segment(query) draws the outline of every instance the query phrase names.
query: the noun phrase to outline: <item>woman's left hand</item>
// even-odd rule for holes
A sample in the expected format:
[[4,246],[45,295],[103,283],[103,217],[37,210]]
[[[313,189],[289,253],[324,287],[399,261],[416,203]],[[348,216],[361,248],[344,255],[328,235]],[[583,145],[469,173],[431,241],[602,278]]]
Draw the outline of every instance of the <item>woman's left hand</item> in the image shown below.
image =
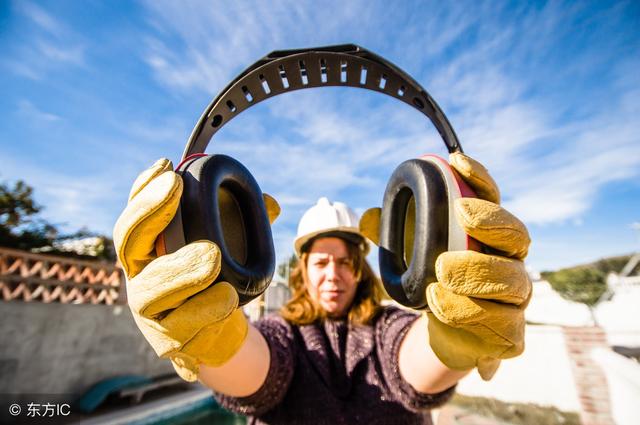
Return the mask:
[[[530,240],[527,230],[523,223],[499,205],[500,197],[497,186],[486,170],[480,163],[461,153],[450,154],[450,164],[475,192],[479,198],[460,198],[455,203],[455,213],[457,220],[466,233],[486,246],[485,253],[473,251],[451,251],[442,253],[436,260],[436,271],[437,281],[427,287],[429,340],[431,348],[443,364],[452,369],[467,370],[477,367],[482,379],[489,380],[494,375],[502,359],[518,356],[524,349],[524,312],[531,295],[531,284],[523,262],[527,254]],[[360,229],[373,243],[378,243],[380,209],[372,209],[364,213],[360,223]]]
[[531,284],[523,262],[527,254],[530,240],[527,230],[523,223],[499,205],[499,192],[495,183],[481,164],[461,153],[455,153],[450,156],[450,164],[474,190],[480,198],[460,198],[455,203],[456,218],[467,234],[483,244],[488,252],[463,251],[445,252],[438,257],[436,264],[436,274],[438,281],[427,288],[427,298],[431,311],[429,315],[429,339],[433,351],[444,364],[453,369],[468,369],[477,367],[482,378],[489,381],[500,364],[500,360],[520,355],[524,349],[525,310],[531,295]]

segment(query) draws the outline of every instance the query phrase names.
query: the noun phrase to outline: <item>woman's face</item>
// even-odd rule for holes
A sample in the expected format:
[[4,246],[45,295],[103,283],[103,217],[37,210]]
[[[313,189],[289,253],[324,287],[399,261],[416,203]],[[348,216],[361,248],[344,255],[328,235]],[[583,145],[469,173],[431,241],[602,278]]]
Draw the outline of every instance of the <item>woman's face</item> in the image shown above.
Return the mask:
[[307,273],[308,279],[306,283],[309,294],[327,313],[329,317],[341,317],[347,314],[355,296],[358,282],[349,256],[346,244],[342,239],[335,237],[323,237],[315,240],[310,248],[307,263]]

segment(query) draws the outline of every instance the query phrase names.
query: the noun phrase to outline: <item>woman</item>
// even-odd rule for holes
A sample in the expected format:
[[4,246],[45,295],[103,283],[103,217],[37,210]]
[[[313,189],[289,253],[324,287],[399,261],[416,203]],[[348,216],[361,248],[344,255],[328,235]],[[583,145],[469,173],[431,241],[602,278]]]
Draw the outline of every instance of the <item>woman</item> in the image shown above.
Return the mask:
[[[280,314],[249,325],[238,307],[237,295],[231,286],[222,282],[210,287],[219,270],[219,252],[215,244],[204,240],[190,244],[175,253],[153,259],[153,241],[175,213],[182,183],[167,160],[158,162],[135,182],[130,201],[113,231],[118,253],[129,280],[127,286],[130,306],[138,326],[159,355],[171,359],[180,376],[188,380],[197,379],[214,390],[221,405],[255,418],[260,423],[430,423],[429,409],[447,400],[455,383],[476,366],[485,380],[491,377],[501,360],[523,352],[523,311],[530,295],[530,285],[521,261],[529,243],[524,226],[498,206],[497,188],[481,165],[460,153],[451,156],[451,164],[484,200],[466,200],[455,205],[459,220],[470,235],[498,250],[499,255],[469,252],[445,253],[437,259],[438,282],[429,286],[427,297],[433,313],[419,316],[396,308],[380,306],[377,281],[365,259],[367,245],[352,211],[345,205],[322,199],[301,220],[295,245],[300,260],[290,282],[294,294]],[[374,242],[377,232],[375,219],[363,225],[363,230]],[[268,196],[265,200],[274,220],[275,203]]]

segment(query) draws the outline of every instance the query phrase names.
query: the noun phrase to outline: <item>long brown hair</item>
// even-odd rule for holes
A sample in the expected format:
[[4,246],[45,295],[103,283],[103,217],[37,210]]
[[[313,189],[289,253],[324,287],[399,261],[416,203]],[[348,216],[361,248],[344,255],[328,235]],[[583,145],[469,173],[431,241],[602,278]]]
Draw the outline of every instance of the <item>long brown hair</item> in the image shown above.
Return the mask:
[[[349,322],[362,325],[371,323],[372,319],[378,314],[381,304],[381,283],[367,262],[363,251],[354,243],[342,238],[347,247],[348,253],[358,284],[348,315]],[[308,252],[303,252],[296,266],[289,276],[289,286],[292,293],[291,297],[281,309],[279,314],[292,324],[301,325],[310,324],[316,321],[325,319],[327,315],[323,308],[312,299],[307,289],[308,274],[307,276]]]

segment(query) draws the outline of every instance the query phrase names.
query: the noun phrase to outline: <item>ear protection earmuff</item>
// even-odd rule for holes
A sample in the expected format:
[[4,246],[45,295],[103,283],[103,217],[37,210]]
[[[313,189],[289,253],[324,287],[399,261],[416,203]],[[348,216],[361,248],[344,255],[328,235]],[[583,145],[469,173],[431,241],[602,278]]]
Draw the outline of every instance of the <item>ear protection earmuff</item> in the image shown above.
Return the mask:
[[455,220],[453,203],[460,197],[475,197],[473,190],[453,171],[445,160],[435,155],[425,155],[417,159],[408,160],[399,165],[392,174],[385,191],[380,221],[379,266],[383,283],[387,292],[393,299],[406,306],[417,309],[427,309],[426,286],[436,281],[435,265],[437,257],[445,251],[480,249],[479,243],[467,235]]
[[[340,45],[296,50],[274,51],[248,68],[232,81],[209,105],[194,128],[183,154],[183,159],[176,171],[182,175],[184,188],[178,212],[159,239],[157,246],[160,254],[173,252],[188,243],[201,239],[211,240],[219,246],[222,254],[222,268],[217,281],[227,281],[238,291],[241,306],[259,295],[268,287],[275,268],[275,256],[270,226],[260,187],[247,169],[231,157],[219,154],[207,155],[203,153],[215,133],[240,112],[266,99],[288,91],[327,86],[344,86],[364,88],[382,93],[403,101],[427,116],[436,128],[450,153],[463,150],[445,114],[427,92],[411,77],[392,63],[356,45]],[[413,308],[426,308],[425,288],[427,284],[435,281],[434,265],[436,256],[449,249],[468,249],[469,240],[453,219],[451,204],[456,197],[469,196],[471,192],[449,167],[446,161],[433,155],[403,162],[394,172],[386,188],[381,216],[380,253],[380,270],[385,287],[390,295],[399,302]],[[415,221],[414,232],[406,231],[410,220]]]

